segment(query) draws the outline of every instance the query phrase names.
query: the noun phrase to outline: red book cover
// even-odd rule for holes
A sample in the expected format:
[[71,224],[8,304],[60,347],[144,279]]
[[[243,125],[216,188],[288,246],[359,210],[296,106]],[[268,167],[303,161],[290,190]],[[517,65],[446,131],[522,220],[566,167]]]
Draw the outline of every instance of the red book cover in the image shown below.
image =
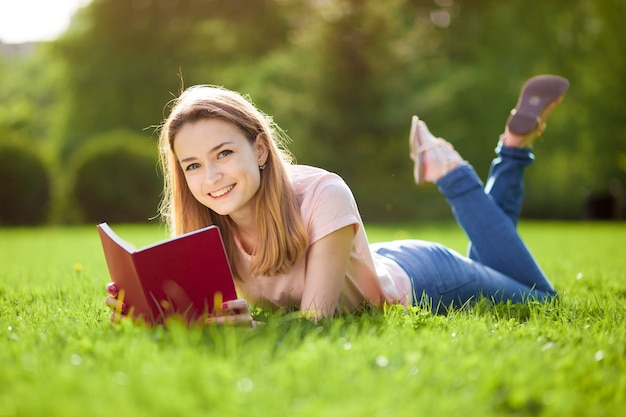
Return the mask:
[[105,222],[97,225],[112,282],[116,283],[124,302],[133,318],[141,318],[148,323],[157,323],[174,314],[182,316],[188,323],[202,318],[214,311],[214,303],[237,298],[232,274],[219,229],[215,226],[210,226],[139,249],[122,240]]

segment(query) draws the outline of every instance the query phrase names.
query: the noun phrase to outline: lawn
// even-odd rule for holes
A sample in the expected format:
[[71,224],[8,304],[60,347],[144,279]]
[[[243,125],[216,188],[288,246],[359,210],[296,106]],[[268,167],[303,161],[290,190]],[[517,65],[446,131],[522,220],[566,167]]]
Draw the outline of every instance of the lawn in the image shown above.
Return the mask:
[[[427,311],[415,310],[407,314],[395,308],[333,319],[316,325],[290,316],[262,315],[268,324],[255,329],[229,328],[187,329],[181,326],[149,329],[126,323],[111,327],[103,301],[108,276],[95,227],[24,229],[0,229],[0,416],[294,416],[392,416],[405,415],[450,416],[622,416],[626,403],[626,223],[549,223],[521,222],[520,231],[562,296],[559,303],[493,306],[486,302],[442,316],[434,316]],[[410,237],[442,242],[462,252],[467,242],[455,226],[443,223],[425,226],[368,226],[371,241]],[[163,230],[156,226],[116,226],[117,233],[139,246],[164,238]]]

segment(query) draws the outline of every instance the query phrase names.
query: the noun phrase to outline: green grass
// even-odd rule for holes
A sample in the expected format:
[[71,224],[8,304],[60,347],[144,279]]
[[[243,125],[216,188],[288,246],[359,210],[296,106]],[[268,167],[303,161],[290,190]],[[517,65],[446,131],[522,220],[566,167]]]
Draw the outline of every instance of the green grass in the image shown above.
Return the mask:
[[[250,416],[387,416],[410,415],[449,416],[539,415],[544,416],[621,416],[626,406],[626,223],[525,223],[521,227],[521,233],[562,295],[560,303],[518,306],[482,304],[441,317],[417,310],[406,316],[396,308],[334,319],[317,325],[289,317],[268,316],[268,325],[256,329],[228,328],[187,329],[174,325],[168,329],[147,329],[126,323],[114,327],[109,324],[104,289],[108,276],[95,228],[0,229],[0,416],[191,416],[195,415]],[[440,241],[462,252],[467,241],[453,225],[437,224],[417,227],[368,227],[371,241],[410,237]],[[140,246],[165,237],[158,227],[116,226],[119,235]]]

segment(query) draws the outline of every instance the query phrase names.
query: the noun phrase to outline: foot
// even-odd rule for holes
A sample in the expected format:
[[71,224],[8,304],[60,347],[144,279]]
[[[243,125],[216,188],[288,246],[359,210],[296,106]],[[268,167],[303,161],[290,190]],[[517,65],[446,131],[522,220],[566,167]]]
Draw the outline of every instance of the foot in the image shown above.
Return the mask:
[[501,137],[501,141],[505,146],[520,147],[531,147],[536,139],[541,136],[546,126],[546,119],[562,100],[569,86],[569,81],[563,77],[552,75],[541,75],[529,79],[522,87],[516,106],[511,112],[506,124],[505,132]]
[[410,156],[414,163],[414,176],[416,184],[421,184],[424,182],[434,182],[462,163],[463,160],[450,143],[440,138],[434,137],[428,129],[425,123],[416,116],[413,116],[410,137]]

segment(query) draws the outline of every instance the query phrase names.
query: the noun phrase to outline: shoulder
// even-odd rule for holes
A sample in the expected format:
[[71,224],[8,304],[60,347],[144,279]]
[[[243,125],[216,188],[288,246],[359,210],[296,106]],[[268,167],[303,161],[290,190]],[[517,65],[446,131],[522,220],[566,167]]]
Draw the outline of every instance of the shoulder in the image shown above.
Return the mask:
[[308,230],[311,243],[332,232],[348,225],[360,223],[360,216],[356,202],[350,189],[343,179],[338,175],[319,168],[295,165],[290,170],[290,176],[300,208],[301,215]]
[[294,190],[300,201],[312,194],[318,194],[322,191],[329,192],[332,190],[337,190],[334,192],[341,192],[352,197],[352,192],[344,180],[338,175],[320,168],[303,165],[293,165],[288,168],[288,174]]

